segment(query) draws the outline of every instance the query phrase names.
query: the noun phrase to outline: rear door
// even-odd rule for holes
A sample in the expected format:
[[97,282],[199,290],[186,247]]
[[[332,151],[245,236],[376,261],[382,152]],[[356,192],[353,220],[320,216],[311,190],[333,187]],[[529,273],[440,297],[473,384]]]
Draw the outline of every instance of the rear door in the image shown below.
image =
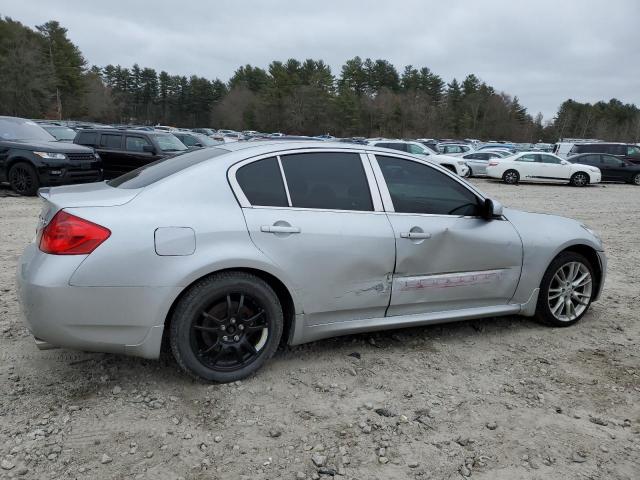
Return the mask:
[[507,304],[514,294],[520,276],[522,260],[522,244],[518,234],[509,221],[500,219],[488,221],[478,216],[481,199],[461,181],[425,162],[389,155],[370,155],[387,215],[392,225],[396,243],[396,264],[393,279],[392,299],[387,315],[397,315],[446,311]]
[[352,150],[318,151],[286,151],[277,156],[246,161],[230,169],[230,180],[241,203],[249,232],[254,243],[279,269],[287,273],[302,301],[306,327],[348,320],[384,317],[390,298],[390,289],[395,257],[395,244],[393,231],[383,209],[370,166],[363,155]]

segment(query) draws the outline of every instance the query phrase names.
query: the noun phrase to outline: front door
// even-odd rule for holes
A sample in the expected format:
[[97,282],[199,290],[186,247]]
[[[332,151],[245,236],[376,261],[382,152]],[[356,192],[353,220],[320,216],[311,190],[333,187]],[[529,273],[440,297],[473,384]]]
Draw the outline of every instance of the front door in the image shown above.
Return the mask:
[[563,164],[561,159],[549,154],[537,154],[538,160],[544,176],[548,180],[568,180],[570,176],[571,166]]
[[601,168],[602,176],[602,180],[613,181],[628,181],[629,177],[629,171],[625,161],[612,155],[602,154],[604,155],[600,155],[601,163],[600,165],[595,165]]
[[497,219],[488,221],[479,217],[480,197],[460,181],[432,166],[419,161],[391,156],[371,156],[396,241],[396,265],[393,280],[392,297],[387,315],[439,312],[478,307],[503,305],[508,303],[514,294],[520,276],[522,260],[522,243],[516,230],[507,220]]
[[383,317],[389,303],[395,251],[393,231],[382,208],[377,189],[371,190],[370,183],[375,185],[370,165],[358,152],[324,152],[293,153],[261,159],[241,166],[234,172],[238,187],[246,198],[239,196],[250,235],[255,244],[280,270],[288,275],[303,306],[305,326],[310,326],[349,320]]

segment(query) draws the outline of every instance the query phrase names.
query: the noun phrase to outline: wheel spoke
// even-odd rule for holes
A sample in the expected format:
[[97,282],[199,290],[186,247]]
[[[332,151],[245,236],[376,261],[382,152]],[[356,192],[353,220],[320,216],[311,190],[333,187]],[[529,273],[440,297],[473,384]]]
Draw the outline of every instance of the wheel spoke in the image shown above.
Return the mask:
[[565,302],[565,314],[567,317],[571,317],[572,315],[573,308],[573,304],[571,301],[570,297],[566,297]]
[[257,354],[257,351],[254,345],[252,344],[245,338],[241,345],[243,347],[250,353],[253,355]]
[[242,352],[241,347],[239,344],[238,346],[237,346],[233,348],[235,356],[238,362],[242,364],[244,361],[244,356]]
[[217,341],[216,342],[207,348],[203,350],[201,350],[197,353],[201,356],[207,355],[208,354],[221,344]]
[[555,306],[551,309],[553,314],[556,315],[556,314],[560,314],[561,310],[561,308],[564,304],[564,298],[560,298],[557,302]]
[[264,325],[254,325],[252,326],[246,326],[245,328],[245,332],[248,334],[263,330],[263,329],[268,328]]
[[223,323],[223,320],[219,319],[216,317],[212,315],[207,312],[203,312],[202,315],[206,318],[214,321],[217,323]]
[[559,291],[556,293],[550,293],[549,298],[549,300],[553,300],[561,296],[563,292]]
[[193,325],[192,328],[198,330],[202,331],[215,333],[219,333],[220,329],[215,327],[209,327],[201,325]]
[[240,300],[239,302],[237,311],[236,316],[239,317],[242,307],[243,309],[244,303],[244,296],[242,293],[240,296]]
[[250,318],[243,320],[243,321],[245,324],[253,322],[259,318],[264,314],[264,310],[262,310]]

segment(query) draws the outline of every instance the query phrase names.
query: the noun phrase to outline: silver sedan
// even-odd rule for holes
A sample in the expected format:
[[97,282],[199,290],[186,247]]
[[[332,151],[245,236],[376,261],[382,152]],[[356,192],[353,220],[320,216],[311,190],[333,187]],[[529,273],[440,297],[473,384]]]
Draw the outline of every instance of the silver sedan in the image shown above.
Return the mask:
[[507,209],[446,169],[423,158],[395,150],[330,142],[268,142],[230,143],[153,163],[109,182],[42,189],[43,207],[35,240],[24,250],[17,272],[20,299],[26,323],[41,348],[59,347],[158,358],[164,338],[178,363],[187,373],[210,381],[227,382],[245,377],[264,365],[281,343],[294,345],[338,335],[503,315],[535,316],[550,326],[563,327],[577,322],[599,296],[605,279],[606,259],[600,239],[591,229],[572,219]]
[[486,176],[486,170],[489,160],[496,158],[503,158],[503,154],[497,152],[480,151],[482,152],[472,152],[462,156],[469,168],[469,176]]

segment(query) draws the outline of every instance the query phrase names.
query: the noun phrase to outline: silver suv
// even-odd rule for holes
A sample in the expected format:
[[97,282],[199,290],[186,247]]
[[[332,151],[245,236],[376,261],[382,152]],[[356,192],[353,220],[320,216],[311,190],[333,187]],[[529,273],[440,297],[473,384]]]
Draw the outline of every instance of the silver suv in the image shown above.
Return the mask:
[[158,358],[165,337],[180,367],[196,377],[222,382],[240,379],[254,372],[270,358],[281,343],[295,345],[337,335],[501,315],[533,315],[553,326],[568,326],[579,320],[601,293],[607,262],[600,239],[590,229],[571,219],[505,209],[449,170],[411,154],[368,146],[326,142],[286,142],[240,142],[204,149],[151,164],[108,182],[40,190],[44,204],[35,241],[27,246],[18,266],[19,294],[26,321],[40,348],[60,347]]

